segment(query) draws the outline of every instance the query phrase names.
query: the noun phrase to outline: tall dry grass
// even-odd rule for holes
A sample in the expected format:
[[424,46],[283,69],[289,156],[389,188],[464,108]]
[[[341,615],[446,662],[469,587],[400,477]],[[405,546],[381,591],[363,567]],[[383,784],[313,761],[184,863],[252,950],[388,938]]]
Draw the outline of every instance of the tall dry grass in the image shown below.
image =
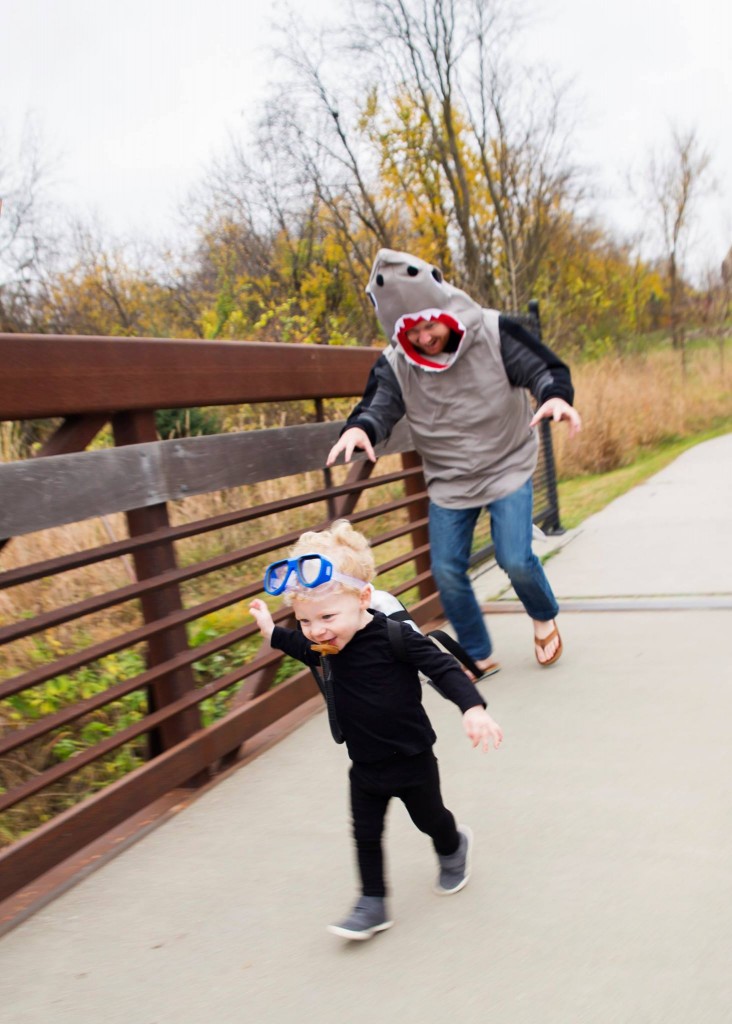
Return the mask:
[[643,354],[604,359],[574,366],[575,404],[583,418],[583,431],[570,442],[564,429],[554,429],[553,435],[558,475],[563,479],[586,474],[602,473],[632,463],[638,452],[669,440],[699,433],[716,425],[720,420],[732,417],[732,347],[728,343],[726,352],[710,346],[693,348],[687,352],[687,368],[683,371],[679,353],[668,350],[658,350]]

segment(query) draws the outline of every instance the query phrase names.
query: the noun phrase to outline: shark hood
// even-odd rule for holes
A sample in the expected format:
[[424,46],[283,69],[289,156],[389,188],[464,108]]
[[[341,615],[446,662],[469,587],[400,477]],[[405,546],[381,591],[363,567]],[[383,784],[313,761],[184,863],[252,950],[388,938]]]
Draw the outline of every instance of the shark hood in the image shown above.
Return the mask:
[[[466,333],[481,324],[482,308],[463,291],[445,281],[440,269],[408,253],[382,248],[376,256],[366,290],[375,308],[379,322],[386,335],[408,361],[429,372],[443,372],[457,359],[466,342]],[[435,320],[447,324],[458,343],[445,361],[437,362],[413,347],[407,338],[407,333],[417,322]]]

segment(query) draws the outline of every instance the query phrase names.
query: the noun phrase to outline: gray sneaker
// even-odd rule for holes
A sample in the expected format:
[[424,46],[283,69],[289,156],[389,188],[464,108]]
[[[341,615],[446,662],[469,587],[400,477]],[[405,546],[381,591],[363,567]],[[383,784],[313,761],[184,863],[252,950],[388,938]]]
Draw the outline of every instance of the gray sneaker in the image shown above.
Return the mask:
[[394,923],[387,917],[384,897],[361,896],[349,916],[338,924],[328,925],[328,930],[333,934],[352,940],[364,940],[368,939],[378,932],[389,928]]
[[435,891],[440,895],[447,895],[457,892],[467,884],[470,876],[470,863],[473,834],[471,829],[464,825],[459,825],[458,830],[460,837],[459,845],[456,852],[448,856],[438,855],[440,869]]

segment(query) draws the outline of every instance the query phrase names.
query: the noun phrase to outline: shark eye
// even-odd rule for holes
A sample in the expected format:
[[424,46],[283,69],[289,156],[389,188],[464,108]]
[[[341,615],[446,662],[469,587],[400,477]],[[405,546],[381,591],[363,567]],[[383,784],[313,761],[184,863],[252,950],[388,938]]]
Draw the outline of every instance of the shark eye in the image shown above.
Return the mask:
[[443,278],[440,270],[436,268],[432,268],[431,272],[432,276],[438,283],[442,283]]
[[383,275],[379,273],[377,275],[375,280],[377,285],[380,287],[382,287],[384,283]]
[[411,265],[407,267],[407,272],[410,277],[416,277],[419,272],[418,268]]

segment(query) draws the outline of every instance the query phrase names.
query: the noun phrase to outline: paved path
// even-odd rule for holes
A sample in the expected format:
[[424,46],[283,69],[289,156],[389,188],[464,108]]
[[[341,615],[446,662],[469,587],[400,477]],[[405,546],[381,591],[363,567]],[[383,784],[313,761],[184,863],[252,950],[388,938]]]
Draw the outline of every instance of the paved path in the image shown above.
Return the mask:
[[732,1018],[732,744],[732,581],[732,434],[701,445],[567,536],[547,567],[558,594],[571,608],[578,599],[676,598],[671,610],[566,611],[561,620],[566,656],[548,671],[534,665],[528,623],[521,614],[493,615],[490,624],[505,669],[483,689],[507,736],[502,751],[478,755],[462,737],[457,712],[428,689],[425,698],[440,738],[438,748],[447,802],[477,833],[471,885],[450,899],[432,896],[433,855],[398,804],[390,813],[388,848],[395,927],[364,944],[340,942],[323,927],[349,907],[355,884],[348,828],[345,754],[331,742],[322,713],[0,940],[0,1015],[5,1024],[236,1024],[497,1022],[511,1024],[724,1024]]

